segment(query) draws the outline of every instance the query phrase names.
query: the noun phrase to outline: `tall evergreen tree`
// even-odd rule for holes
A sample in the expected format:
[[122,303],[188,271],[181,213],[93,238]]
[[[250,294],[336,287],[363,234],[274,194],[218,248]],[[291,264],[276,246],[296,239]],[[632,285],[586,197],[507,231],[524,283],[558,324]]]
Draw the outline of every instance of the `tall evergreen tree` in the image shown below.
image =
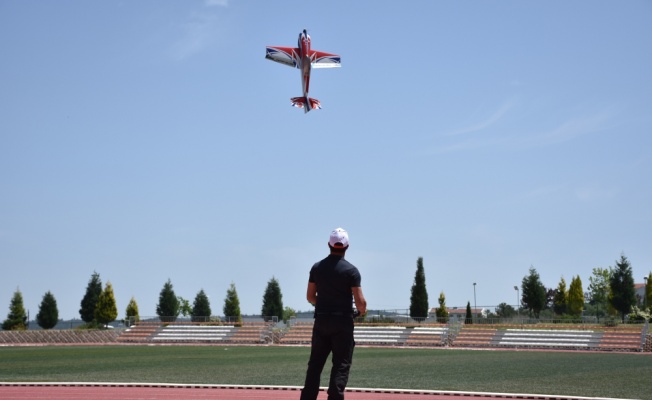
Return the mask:
[[96,321],[102,325],[106,325],[115,320],[118,316],[118,312],[112,284],[107,282],[104,289],[99,296],[94,315]]
[[173,289],[173,286],[169,278],[168,280],[164,285],[159,296],[159,302],[156,309],[157,314],[163,322],[174,322],[179,314],[180,308],[179,301]]
[[102,283],[99,274],[94,271],[88,283],[87,287],[86,292],[81,302],[81,307],[79,311],[81,318],[84,322],[89,323],[93,321],[95,312],[96,305],[99,297],[102,292]]
[[446,306],[445,299],[445,295],[443,291],[441,291],[438,300],[439,306],[436,310],[436,313],[437,321],[441,323],[445,323],[448,322],[449,314]]
[[210,304],[209,299],[202,288],[197,294],[194,300],[191,314],[193,322],[206,322],[210,320],[211,312]]
[[534,317],[538,319],[541,311],[544,309],[547,301],[546,294],[546,289],[541,282],[539,274],[534,267],[530,267],[528,276],[524,277],[522,281],[522,303],[524,307],[530,310]]
[[631,266],[624,254],[621,254],[620,260],[616,261],[616,265],[613,270],[610,281],[610,286],[611,292],[610,303],[621,315],[622,322],[625,322],[625,316],[631,312],[632,308],[636,303],[634,283],[633,275]]
[[27,317],[26,312],[24,306],[22,294],[18,288],[12,297],[10,304],[8,316],[5,320],[2,325],[2,330],[23,330],[27,329]]
[[36,321],[40,327],[47,330],[55,327],[58,322],[58,311],[56,299],[50,291],[45,293],[45,294],[39,307],[39,311],[36,317]]
[[608,300],[610,297],[610,281],[612,272],[611,268],[602,268],[598,267],[592,269],[592,274],[589,278],[589,284],[588,288],[589,302],[592,305],[596,306],[596,316],[599,322],[599,316],[606,315],[608,308]]
[[139,310],[138,305],[133,295],[125,310],[126,316],[127,326],[131,326],[132,322],[133,323],[139,322]]
[[553,311],[558,315],[562,315],[567,312],[568,300],[568,296],[565,279],[562,276],[561,279],[556,290],[555,291],[553,299]]
[[470,304],[470,300],[468,303],[467,301],[466,312],[465,323],[468,324],[473,324],[473,315],[472,310]]
[[568,294],[568,313],[575,317],[579,317],[584,309],[584,302],[585,302],[583,289],[581,279],[579,275],[578,275],[572,279],[569,289]]
[[232,283],[227,291],[226,297],[224,301],[223,312],[226,319],[227,317],[230,321],[240,323],[238,322],[242,322],[242,318],[240,308],[240,304],[236,288],[234,283]]
[[411,289],[410,306],[410,317],[419,321],[427,319],[428,314],[428,296],[426,288],[426,281],[423,263],[423,258],[419,257],[417,261],[417,267],[413,284]]
[[269,281],[264,294],[261,312],[265,320],[270,320],[274,317],[276,317],[278,321],[282,320],[283,312],[282,293],[278,282],[274,277]]

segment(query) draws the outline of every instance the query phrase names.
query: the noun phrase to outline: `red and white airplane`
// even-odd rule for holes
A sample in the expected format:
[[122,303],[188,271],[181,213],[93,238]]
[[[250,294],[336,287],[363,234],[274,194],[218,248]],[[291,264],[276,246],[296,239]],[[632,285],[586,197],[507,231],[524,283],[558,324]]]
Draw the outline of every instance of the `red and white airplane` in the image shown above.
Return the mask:
[[335,54],[328,53],[311,49],[311,39],[304,28],[298,39],[298,47],[294,48],[290,47],[266,46],[266,58],[286,65],[300,69],[303,92],[303,97],[295,97],[291,99],[291,104],[296,107],[303,108],[305,113],[313,109],[321,109],[321,104],[319,100],[308,97],[311,69],[314,68],[331,68],[340,67],[340,56]]

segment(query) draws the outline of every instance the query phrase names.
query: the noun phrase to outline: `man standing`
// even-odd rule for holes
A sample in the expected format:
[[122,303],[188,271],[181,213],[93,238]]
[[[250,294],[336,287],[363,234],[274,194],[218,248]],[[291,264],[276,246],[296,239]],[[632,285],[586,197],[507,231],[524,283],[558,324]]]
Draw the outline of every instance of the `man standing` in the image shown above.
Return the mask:
[[343,258],[349,245],[348,233],[343,228],[336,228],[330,235],[329,243],[330,255],[314,264],[311,270],[307,290],[307,300],[315,306],[315,320],[313,328],[311,352],[304,385],[300,400],[316,400],[318,396],[321,372],[328,357],[332,351],[332,366],[328,390],[328,400],[344,400],[344,391],[348,381],[354,346],[354,331],[352,303],[353,298],[358,312],[362,315],[366,314],[366,301],[361,290],[361,277],[357,268]]

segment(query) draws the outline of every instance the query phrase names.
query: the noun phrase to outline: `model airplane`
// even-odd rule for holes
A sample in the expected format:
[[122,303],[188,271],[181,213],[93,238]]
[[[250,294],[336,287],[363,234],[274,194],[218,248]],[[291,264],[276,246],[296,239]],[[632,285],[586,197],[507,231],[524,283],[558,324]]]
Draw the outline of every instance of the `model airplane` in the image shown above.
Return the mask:
[[291,104],[296,107],[303,108],[305,113],[313,109],[321,109],[321,104],[319,100],[308,97],[311,69],[314,68],[332,68],[341,66],[339,55],[323,52],[311,49],[311,39],[305,28],[299,36],[297,48],[287,47],[270,46],[266,47],[266,58],[286,65],[300,69],[303,92],[303,97],[295,97],[291,99]]

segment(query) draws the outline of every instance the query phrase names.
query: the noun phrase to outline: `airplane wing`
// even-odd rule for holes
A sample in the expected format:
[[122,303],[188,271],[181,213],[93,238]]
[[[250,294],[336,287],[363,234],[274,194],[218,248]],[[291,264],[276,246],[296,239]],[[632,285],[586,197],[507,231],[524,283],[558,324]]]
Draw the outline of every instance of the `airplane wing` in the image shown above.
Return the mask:
[[333,68],[340,67],[341,63],[340,56],[338,55],[324,52],[315,50],[311,50],[311,64],[312,68]]
[[297,67],[300,65],[299,54],[299,49],[290,47],[266,46],[266,54],[265,58],[274,61],[293,67]]

